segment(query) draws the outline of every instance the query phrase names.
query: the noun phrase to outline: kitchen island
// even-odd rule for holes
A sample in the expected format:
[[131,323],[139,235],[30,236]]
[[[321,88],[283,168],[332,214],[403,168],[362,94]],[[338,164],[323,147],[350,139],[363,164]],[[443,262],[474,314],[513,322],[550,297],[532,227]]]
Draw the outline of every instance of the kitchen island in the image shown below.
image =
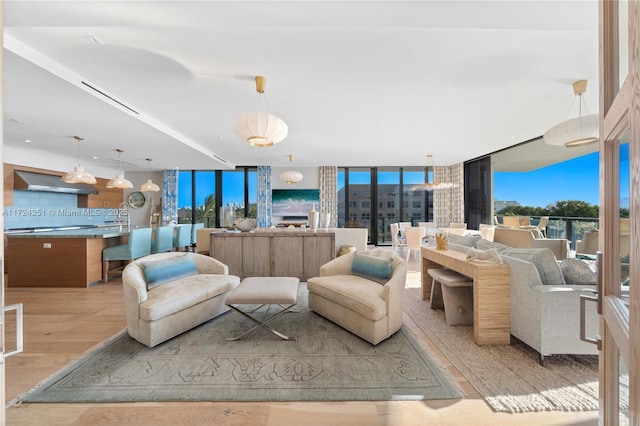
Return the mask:
[[87,287],[102,280],[102,250],[107,247],[127,243],[128,232],[118,227],[91,228],[42,232],[7,234],[8,243],[6,256],[8,275],[7,287]]

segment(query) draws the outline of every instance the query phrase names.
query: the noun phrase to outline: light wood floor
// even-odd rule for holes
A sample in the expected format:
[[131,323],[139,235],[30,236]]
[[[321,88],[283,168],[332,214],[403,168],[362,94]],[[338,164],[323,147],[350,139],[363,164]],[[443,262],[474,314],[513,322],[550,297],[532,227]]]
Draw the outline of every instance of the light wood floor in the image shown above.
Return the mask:
[[[221,402],[197,403],[41,404],[24,403],[7,409],[7,425],[173,425],[331,425],[417,425],[597,425],[598,412],[549,412],[518,414],[494,413],[465,379],[436,349],[425,334],[418,329],[409,317],[405,314],[404,323],[416,336],[420,342],[430,349],[467,394],[464,399],[433,401],[330,402],[246,403]],[[25,342],[24,353],[6,359],[6,391],[7,401],[24,392],[112,335],[125,328],[125,314],[121,281],[115,278],[107,284],[99,284],[87,289],[5,288],[5,304],[24,303]],[[407,287],[419,286],[420,276],[416,262],[411,261]],[[6,319],[7,347],[12,348],[15,341],[13,317],[9,314]]]

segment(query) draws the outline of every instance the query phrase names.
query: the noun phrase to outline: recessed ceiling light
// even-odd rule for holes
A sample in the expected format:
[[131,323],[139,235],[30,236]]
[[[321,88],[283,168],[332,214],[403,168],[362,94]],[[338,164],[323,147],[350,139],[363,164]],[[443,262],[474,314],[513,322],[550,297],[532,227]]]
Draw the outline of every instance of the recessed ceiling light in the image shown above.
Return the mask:
[[93,161],[94,160],[96,160],[100,157],[94,156],[92,156]]
[[32,143],[33,141],[34,140],[26,139],[23,141],[26,143]]
[[84,37],[89,43],[93,44],[97,44],[104,45],[105,43],[96,36],[90,35],[84,36]]

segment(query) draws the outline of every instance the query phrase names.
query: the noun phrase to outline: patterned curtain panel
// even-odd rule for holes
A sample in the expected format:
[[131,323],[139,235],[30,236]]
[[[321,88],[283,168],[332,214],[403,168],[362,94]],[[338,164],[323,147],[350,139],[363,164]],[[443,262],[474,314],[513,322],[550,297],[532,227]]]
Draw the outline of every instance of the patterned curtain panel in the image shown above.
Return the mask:
[[257,220],[259,228],[269,228],[272,224],[272,189],[271,184],[272,174],[272,170],[271,166],[257,166],[257,178],[258,182],[257,187]]
[[434,190],[434,200],[433,204],[434,214],[434,221],[438,227],[449,227],[451,222],[464,223],[464,182],[463,163],[459,163],[454,165],[446,167],[442,167],[438,166],[434,167],[434,181],[439,182],[450,182],[456,185],[452,188]]
[[178,170],[172,169],[174,170],[163,170],[163,186],[162,207],[163,223],[167,224],[173,221],[176,225],[178,221],[177,207],[178,177]]
[[335,166],[323,166],[319,168],[319,182],[320,204],[320,213],[329,213],[330,215],[329,227],[336,227],[337,225],[338,206],[337,189],[337,176],[338,168]]

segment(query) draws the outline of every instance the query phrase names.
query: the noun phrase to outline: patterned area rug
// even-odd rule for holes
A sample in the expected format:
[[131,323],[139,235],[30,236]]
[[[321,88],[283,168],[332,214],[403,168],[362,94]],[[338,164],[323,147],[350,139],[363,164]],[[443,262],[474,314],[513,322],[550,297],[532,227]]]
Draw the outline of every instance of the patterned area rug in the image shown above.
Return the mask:
[[[148,348],[129,337],[125,331],[39,385],[20,399],[25,402],[122,402],[145,401],[270,401],[415,400],[460,398],[460,396],[425,352],[405,328],[377,346],[372,345],[308,310],[306,302],[306,287],[303,283],[300,288],[299,301],[300,312],[285,314],[269,323],[274,328],[297,339],[291,342],[280,339],[262,327],[240,341],[226,341],[227,337],[240,334],[254,325],[236,312],[229,312],[154,348]],[[264,307],[253,315],[265,313],[268,308]]]
[[429,307],[428,303],[420,299],[420,289],[412,288],[405,291],[404,310],[447,358],[463,375],[493,409],[498,412],[569,411],[598,410],[598,357],[594,355],[575,356],[559,355],[547,357],[544,366],[539,365],[537,352],[512,337],[512,345],[494,346],[478,346],[473,342],[473,326],[461,326],[451,327],[446,324],[443,310],[434,310]]

